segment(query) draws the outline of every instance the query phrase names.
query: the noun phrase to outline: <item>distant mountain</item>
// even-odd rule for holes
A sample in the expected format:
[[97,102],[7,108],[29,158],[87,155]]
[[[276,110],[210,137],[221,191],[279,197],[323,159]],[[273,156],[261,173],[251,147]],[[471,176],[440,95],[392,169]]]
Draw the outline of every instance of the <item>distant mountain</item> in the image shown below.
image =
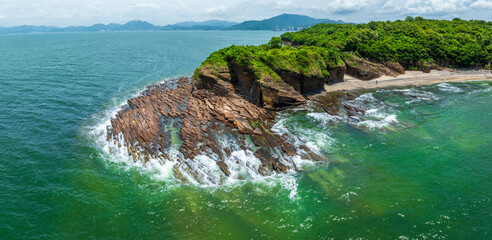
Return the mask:
[[190,21],[178,23],[172,25],[168,25],[161,28],[163,30],[223,30],[227,28],[238,24],[239,23],[220,20],[207,20],[209,21],[197,22]]
[[239,24],[236,22],[232,22],[221,20],[206,20],[208,21],[198,22],[190,21],[178,23],[177,23],[173,25],[184,27],[204,26],[224,27],[229,27]]
[[157,26],[144,21],[131,21],[125,24],[97,24],[90,26],[71,26],[62,28],[51,26],[37,26],[27,25],[11,27],[0,27],[0,34],[27,33],[63,32],[85,32],[108,31],[149,31],[172,30],[297,30],[301,28],[306,28],[319,23],[345,23],[339,20],[321,19],[315,19],[307,16],[290,14],[283,14],[272,18],[259,21],[246,21],[239,24],[234,22],[219,20],[211,20],[200,22],[195,22],[189,21],[163,26]]
[[283,14],[272,18],[259,21],[246,21],[242,23],[228,28],[227,30],[296,30],[299,28],[304,28],[312,26],[316,24],[323,23],[345,23],[339,20],[323,19],[316,19],[306,16],[302,15],[288,14]]
[[161,30],[162,27],[156,26],[147,22],[141,21],[131,21],[123,25],[111,23],[107,25],[101,24],[97,24],[90,26],[71,26],[62,28],[50,26],[34,26],[28,25],[12,27],[0,27],[0,34],[19,33],[33,33],[56,32],[84,32],[107,31],[154,31]]
[[20,33],[42,32],[51,32],[56,29],[57,29],[57,27],[49,26],[39,26],[25,25],[21,25],[23,26],[7,27],[0,27],[0,34]]

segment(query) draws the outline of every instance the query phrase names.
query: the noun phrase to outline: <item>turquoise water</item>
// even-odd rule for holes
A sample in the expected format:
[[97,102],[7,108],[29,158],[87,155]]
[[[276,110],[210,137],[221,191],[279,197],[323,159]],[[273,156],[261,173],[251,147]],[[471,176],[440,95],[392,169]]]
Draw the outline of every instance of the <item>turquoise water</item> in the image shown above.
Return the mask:
[[278,114],[275,131],[289,133],[293,141],[304,142],[330,159],[327,163],[305,165],[306,171],[263,179],[243,181],[223,187],[184,185],[177,182],[163,170],[142,168],[106,154],[96,131],[127,98],[135,95],[147,85],[175,76],[188,75],[213,51],[232,44],[259,44],[278,34],[274,32],[197,32],[100,33],[5,35],[0,37],[0,233],[2,239],[246,239],[345,239],[350,238],[373,239],[490,239],[492,226],[492,82],[451,83],[386,90],[375,90],[347,103],[366,110],[364,115],[353,118],[331,116],[311,106]]

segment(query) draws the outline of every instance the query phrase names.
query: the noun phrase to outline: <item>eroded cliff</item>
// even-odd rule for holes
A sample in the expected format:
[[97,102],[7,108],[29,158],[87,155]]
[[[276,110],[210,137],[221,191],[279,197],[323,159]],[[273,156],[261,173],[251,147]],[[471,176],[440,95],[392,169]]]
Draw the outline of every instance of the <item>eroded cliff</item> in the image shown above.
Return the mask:
[[[356,58],[349,61],[324,50],[313,47],[283,50],[267,48],[260,51],[254,47],[234,47],[214,53],[195,72],[193,78],[180,78],[149,87],[138,97],[128,100],[127,104],[115,117],[108,128],[108,141],[121,148],[125,148],[134,161],[146,162],[152,159],[169,160],[173,158],[179,162],[174,167],[175,177],[184,181],[209,182],[219,185],[229,177],[240,179],[245,177],[240,173],[245,169],[263,175],[286,172],[290,170],[299,170],[293,158],[300,158],[313,161],[324,161],[324,156],[305,145],[290,143],[288,136],[279,134],[272,131],[275,116],[278,111],[303,104],[310,98],[322,106],[327,112],[338,112],[337,96],[332,94],[321,98],[318,93],[324,91],[324,85],[343,80],[346,71],[358,71],[367,65],[374,66]],[[222,172],[221,176],[212,176],[199,167],[204,157],[212,160]],[[240,160],[230,157],[242,151],[259,160],[259,164],[238,164]],[[396,72],[377,64],[378,73],[387,74]],[[358,66],[351,66],[352,62],[364,63]]]

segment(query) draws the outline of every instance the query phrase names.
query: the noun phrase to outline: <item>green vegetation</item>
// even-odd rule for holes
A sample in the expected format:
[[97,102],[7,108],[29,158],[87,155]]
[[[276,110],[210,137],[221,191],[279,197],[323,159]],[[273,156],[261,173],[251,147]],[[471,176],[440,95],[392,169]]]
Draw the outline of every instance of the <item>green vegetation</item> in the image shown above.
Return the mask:
[[[329,75],[327,69],[344,65],[339,53],[326,48],[313,46],[303,46],[298,48],[294,48],[289,46],[282,46],[282,41],[278,38],[274,37],[269,43],[259,46],[231,46],[212,53],[202,64],[202,66],[217,72],[225,68],[232,69],[234,64],[250,70],[258,80],[276,80],[280,79],[279,74],[284,71],[292,72],[308,76],[314,76],[327,78]],[[198,69],[195,74],[195,78],[199,76],[202,72]]]
[[452,21],[440,20],[430,20],[419,17],[407,17],[405,21],[385,22],[372,22],[365,24],[352,25],[346,24],[321,24],[293,33],[286,33],[281,36],[282,40],[291,42],[296,45],[305,45],[322,47],[343,52],[352,52],[356,55],[376,61],[396,61],[408,68],[420,64],[436,64],[445,66],[470,67],[478,64],[482,66],[489,65],[492,60],[492,23],[484,21],[467,21],[456,18]]
[[[238,66],[245,68],[253,74],[261,82],[273,80],[278,81],[283,74],[299,74],[307,76],[327,78],[329,74],[327,70],[346,65],[342,59],[350,60],[354,55],[376,62],[396,62],[409,69],[433,68],[437,65],[454,68],[480,66],[489,69],[492,58],[492,23],[484,21],[467,21],[456,19],[452,21],[440,20],[430,20],[419,17],[407,17],[405,21],[385,22],[372,22],[365,24],[352,25],[346,24],[319,24],[307,29],[296,32],[285,33],[280,37],[274,37],[266,44],[259,46],[231,46],[213,53],[202,63],[202,67],[195,72],[195,78],[203,74],[204,67],[217,74],[224,71],[235,72],[230,70]],[[283,46],[283,41],[288,41],[299,47]],[[358,63],[349,63],[353,65]]]

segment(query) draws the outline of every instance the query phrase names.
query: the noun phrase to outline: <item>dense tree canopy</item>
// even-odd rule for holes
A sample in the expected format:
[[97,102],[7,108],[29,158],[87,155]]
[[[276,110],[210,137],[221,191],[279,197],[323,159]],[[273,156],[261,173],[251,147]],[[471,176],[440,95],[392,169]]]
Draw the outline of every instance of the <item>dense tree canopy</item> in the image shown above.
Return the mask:
[[[212,53],[202,64],[202,66],[218,71],[222,68],[228,68],[234,64],[250,69],[258,79],[272,80],[281,79],[276,72],[284,70],[310,76],[314,76],[327,77],[329,74],[327,69],[345,65],[339,54],[330,49],[316,46],[303,46],[296,48],[288,46],[282,46],[280,38],[274,38],[269,43],[259,46],[231,46]],[[198,78],[199,71],[194,74]]]
[[492,23],[484,21],[468,21],[457,19],[451,21],[441,20],[430,20],[419,17],[407,17],[405,21],[385,22],[372,22],[365,24],[319,24],[307,29],[296,32],[290,32],[282,35],[282,40],[290,42],[296,45],[306,45],[322,47],[337,51],[350,52],[375,61],[396,61],[407,67],[414,65],[418,62],[423,63],[435,63],[440,65],[456,67],[469,67],[478,64],[483,66],[489,65],[492,60]]

